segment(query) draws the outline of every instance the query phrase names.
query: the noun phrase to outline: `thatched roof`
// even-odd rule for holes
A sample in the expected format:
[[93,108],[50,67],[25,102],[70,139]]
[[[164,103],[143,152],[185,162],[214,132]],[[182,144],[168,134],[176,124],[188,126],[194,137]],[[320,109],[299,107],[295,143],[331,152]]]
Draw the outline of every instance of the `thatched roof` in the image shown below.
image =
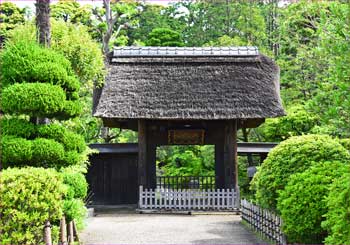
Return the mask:
[[281,103],[279,91],[279,68],[270,58],[259,54],[256,48],[241,47],[221,48],[144,48],[124,48],[115,49],[112,55],[107,78],[97,105],[94,110],[94,116],[106,119],[148,119],[171,120],[216,120],[239,119],[260,119],[285,115]]

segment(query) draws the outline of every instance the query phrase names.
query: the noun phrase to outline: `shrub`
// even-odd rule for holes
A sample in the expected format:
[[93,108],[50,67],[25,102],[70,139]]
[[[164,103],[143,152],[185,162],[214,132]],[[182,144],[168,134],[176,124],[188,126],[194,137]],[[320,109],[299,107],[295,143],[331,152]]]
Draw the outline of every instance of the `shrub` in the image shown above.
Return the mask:
[[1,161],[3,165],[4,168],[18,166],[23,166],[27,164],[31,161],[32,157],[32,145],[31,141],[22,138],[18,138],[9,136],[3,136],[1,139]]
[[76,165],[82,163],[83,159],[83,156],[77,152],[75,151],[67,151],[63,159],[62,160],[63,165],[65,166],[69,166]]
[[57,243],[58,237],[58,227],[59,221],[63,214],[63,203],[62,198],[65,193],[65,188],[60,175],[55,171],[50,169],[34,168],[12,168],[1,171],[0,180],[0,234],[0,244],[44,244],[43,237],[43,230],[45,222],[49,220],[53,227],[52,232],[54,243]]
[[63,108],[65,101],[66,96],[64,92],[61,87],[54,85],[49,84],[33,83],[28,83],[26,84],[15,84],[10,86],[6,88],[2,91],[2,109],[5,113],[16,114],[25,114],[31,116],[43,117],[47,117],[51,118],[57,113],[61,112]]
[[298,136],[292,137],[282,142],[271,151],[255,175],[253,179],[251,188],[256,191],[255,198],[258,203],[265,208],[276,209],[276,200],[278,196],[278,191],[283,190],[288,181],[290,175],[304,171],[312,165],[317,164],[321,161],[333,161],[337,160],[345,162],[350,158],[349,152],[335,140],[328,136],[324,135],[307,135],[305,136]]
[[32,141],[32,165],[34,166],[45,167],[60,167],[60,163],[63,161],[65,153],[64,148],[61,144],[53,140],[41,138],[38,138]]
[[68,199],[64,201],[64,213],[66,217],[68,222],[74,220],[76,223],[78,229],[81,230],[84,226],[84,220],[86,216],[87,211],[83,201],[79,199]]
[[70,118],[76,117],[80,115],[82,113],[83,107],[80,101],[76,100],[67,100],[66,102],[65,100],[63,111],[57,115],[57,118],[62,120],[66,120]]
[[330,189],[329,196],[326,198],[326,202],[328,210],[325,216],[326,220],[322,223],[322,227],[328,231],[328,235],[324,242],[327,244],[350,244],[350,204],[350,172],[349,167],[342,177],[335,180]]
[[349,151],[350,151],[350,139],[348,138],[344,139],[340,139],[339,141],[342,146]]
[[74,198],[83,199],[86,197],[87,193],[88,185],[84,175],[81,173],[74,170],[68,169],[64,169],[62,172],[63,179],[65,184],[68,185],[67,197],[70,199]]
[[329,192],[329,188],[332,182],[343,174],[347,166],[342,162],[335,161],[337,162],[323,162],[311,167],[304,172],[295,174],[291,176],[284,190],[281,191],[277,202],[277,207],[281,215],[283,222],[282,230],[287,237],[289,243],[304,243],[321,244],[326,235],[326,231],[321,227],[321,223],[324,219],[323,215],[327,212],[327,208],[325,198]]
[[58,142],[62,143],[64,146],[65,150],[70,151],[76,151],[79,153],[83,152],[86,148],[86,144],[84,140],[83,136],[77,134],[73,132],[69,131],[62,126],[58,124],[51,124],[47,125],[44,125],[39,127],[38,133],[39,137],[51,139],[53,139]]
[[0,119],[0,124],[1,134],[4,135],[10,135],[18,137],[27,138],[25,139],[34,138],[36,134],[36,126],[28,121],[24,119],[12,118],[4,118]]
[[31,83],[37,83],[35,82],[46,83],[59,84],[63,85],[68,77],[74,74],[69,61],[62,55],[50,49],[45,48],[36,43],[35,39],[31,40],[20,39],[13,42],[8,42],[2,54],[2,63],[1,70],[3,87],[16,83],[20,83],[24,82]]

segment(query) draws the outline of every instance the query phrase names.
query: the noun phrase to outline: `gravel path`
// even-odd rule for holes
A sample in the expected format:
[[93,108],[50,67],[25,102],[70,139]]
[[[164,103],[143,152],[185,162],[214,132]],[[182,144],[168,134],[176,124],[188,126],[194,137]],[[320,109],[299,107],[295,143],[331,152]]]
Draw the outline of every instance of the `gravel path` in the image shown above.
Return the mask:
[[120,214],[101,214],[93,218],[89,218],[87,226],[81,235],[81,240],[86,244],[260,244],[264,243],[242,225],[240,223],[240,218],[238,215],[224,214],[209,215],[199,214],[186,215],[164,214]]

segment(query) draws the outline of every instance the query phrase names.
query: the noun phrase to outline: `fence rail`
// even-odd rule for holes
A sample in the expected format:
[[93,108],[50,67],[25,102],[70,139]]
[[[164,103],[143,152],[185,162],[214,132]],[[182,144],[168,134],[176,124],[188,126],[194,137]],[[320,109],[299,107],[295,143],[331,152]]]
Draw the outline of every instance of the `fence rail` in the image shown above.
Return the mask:
[[193,189],[211,190],[215,189],[215,176],[157,176],[157,188],[172,189],[174,190]]
[[246,200],[241,200],[241,212],[242,220],[246,221],[250,227],[251,227],[262,235],[275,242],[279,244],[287,244],[286,238],[281,229],[282,225],[282,219],[278,216],[272,212],[262,208],[249,202]]
[[139,194],[139,209],[158,210],[196,210],[214,210],[218,211],[231,210],[239,210],[239,193],[233,189],[201,190],[183,190],[161,189],[158,188],[154,190],[152,189],[144,189],[140,185]]

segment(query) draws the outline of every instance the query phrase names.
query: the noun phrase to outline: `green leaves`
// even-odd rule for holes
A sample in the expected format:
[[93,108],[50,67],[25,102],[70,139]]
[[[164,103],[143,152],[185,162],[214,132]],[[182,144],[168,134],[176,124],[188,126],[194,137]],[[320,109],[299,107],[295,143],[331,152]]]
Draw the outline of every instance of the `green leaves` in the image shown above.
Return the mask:
[[253,179],[251,188],[256,191],[255,197],[257,202],[263,207],[275,210],[277,205],[277,200],[279,191],[284,189],[291,175],[296,173],[300,173],[312,166],[325,161],[339,161],[346,162],[350,160],[350,153],[339,143],[328,136],[322,135],[306,135],[292,137],[282,142],[271,151],[257,172]]
[[[63,202],[62,198],[66,191],[62,179],[58,173],[52,169],[34,168],[24,168],[20,169],[14,168],[2,170],[0,177],[0,217],[0,244],[43,244],[43,226],[45,221],[49,220],[53,226],[54,231],[58,228],[59,221],[63,214]],[[53,237],[54,241],[58,241],[58,232],[53,232]]]

